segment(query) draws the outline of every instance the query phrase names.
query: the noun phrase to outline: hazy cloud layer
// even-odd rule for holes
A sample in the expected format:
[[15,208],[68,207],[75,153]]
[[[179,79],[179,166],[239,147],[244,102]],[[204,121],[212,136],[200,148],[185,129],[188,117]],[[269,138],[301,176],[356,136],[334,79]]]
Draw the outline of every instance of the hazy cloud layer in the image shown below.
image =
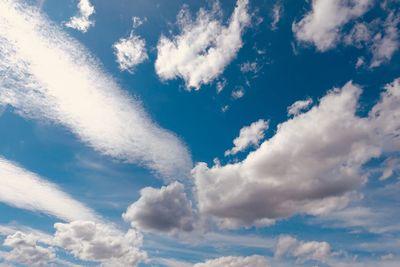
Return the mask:
[[248,0],[238,0],[228,25],[224,25],[219,17],[221,10],[217,4],[214,5],[214,9],[210,11],[202,9],[198,12],[196,20],[192,20],[188,11],[183,8],[178,17],[178,23],[181,27],[180,34],[171,38],[162,35],[157,46],[158,54],[155,66],[158,76],[163,80],[168,80],[180,77],[185,81],[188,90],[194,89],[199,90],[202,84],[208,84],[218,77],[224,70],[227,65],[233,60],[243,44],[242,35],[245,29],[250,23],[250,16],[248,12]]
[[223,266],[236,267],[266,267],[270,266],[265,258],[261,256],[255,255],[254,256],[242,257],[228,256],[215,259],[209,260],[203,263],[198,263],[193,266],[194,267],[219,267]]
[[[90,56],[89,52],[76,41],[61,31],[43,16],[29,7],[18,4],[13,1],[6,0],[0,3],[1,12],[0,17],[0,73],[4,77],[0,82],[0,103],[13,106],[16,112],[25,117],[51,121],[70,129],[80,140],[101,153],[126,162],[142,164],[165,177],[182,177],[189,172],[191,165],[190,155],[182,142],[171,133],[160,128],[146,114],[137,100],[126,94],[112,78],[102,70],[96,60]],[[169,155],[175,155],[174,159]]]
[[99,216],[92,210],[74,199],[60,189],[54,184],[49,182],[35,174],[28,171],[20,167],[14,163],[0,157],[0,201],[14,207],[48,214],[67,221],[83,219],[90,220],[100,220]]

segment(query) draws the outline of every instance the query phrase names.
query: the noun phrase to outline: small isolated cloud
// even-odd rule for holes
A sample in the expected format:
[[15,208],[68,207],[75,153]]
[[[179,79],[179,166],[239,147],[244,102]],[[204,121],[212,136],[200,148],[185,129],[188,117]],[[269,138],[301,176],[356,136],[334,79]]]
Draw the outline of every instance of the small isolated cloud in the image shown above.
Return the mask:
[[126,38],[120,38],[117,42],[113,44],[114,53],[116,57],[116,60],[119,66],[122,71],[127,71],[132,73],[137,65],[143,62],[148,59],[146,44],[145,40],[131,32],[130,36]]
[[239,152],[246,150],[248,147],[253,146],[258,146],[260,142],[264,137],[264,133],[268,128],[269,124],[268,121],[266,121],[261,119],[257,121],[248,126],[244,127],[241,129],[238,137],[234,139],[233,144],[234,142],[234,146],[233,148],[226,151],[225,152],[225,156],[234,155],[238,153]]
[[290,106],[289,106],[287,110],[289,116],[294,116],[298,115],[303,111],[307,109],[312,105],[313,101],[311,98],[307,98],[306,100],[301,100],[297,101]]
[[257,63],[258,62],[246,62],[240,65],[240,71],[243,73],[252,73],[256,74],[259,70],[260,68]]
[[17,1],[0,1],[0,25],[8,25],[0,29],[0,73],[7,73],[0,82],[0,105],[10,105],[17,114],[29,118],[48,121],[70,130],[78,139],[98,152],[124,162],[140,164],[152,170],[160,176],[167,178],[181,178],[187,175],[192,167],[191,157],[185,145],[173,134],[161,128],[151,120],[137,100],[126,93],[112,77],[102,69],[97,60],[79,43],[56,27],[36,10]]
[[124,220],[130,223],[134,227],[136,227],[144,231],[155,232],[167,232],[192,231],[194,227],[194,214],[192,208],[192,204],[185,194],[183,185],[177,182],[171,184],[158,189],[147,187],[141,190],[141,197],[129,207],[123,215]]
[[236,267],[268,267],[270,266],[267,261],[265,257],[257,255],[253,255],[253,256],[242,257],[238,256],[228,256],[215,259],[209,260],[203,263],[198,263],[193,266],[194,267],[219,267],[223,266]]
[[242,35],[245,29],[250,23],[250,16],[248,12],[248,0],[238,0],[235,8],[227,26],[223,25],[219,15],[221,11],[218,5],[215,5],[213,10],[209,11],[202,9],[198,12],[196,20],[192,21],[187,11],[182,10],[178,18],[178,22],[181,26],[181,33],[171,39],[161,35],[157,48],[158,54],[155,66],[158,76],[163,80],[167,80],[174,79],[178,77],[182,78],[185,82],[188,90],[194,89],[199,90],[202,84],[208,84],[218,77],[224,70],[227,65],[233,60],[243,44]]
[[308,43],[315,45],[318,50],[322,52],[332,48],[340,41],[342,28],[349,22],[361,16],[372,7],[373,0],[315,0],[311,2],[312,4],[312,10],[303,17],[300,21],[293,24],[293,31],[298,41]]
[[70,196],[59,188],[54,184],[49,182],[35,174],[28,171],[20,167],[14,163],[0,157],[0,201],[14,207],[44,213],[68,221],[82,219],[95,220],[99,220],[99,216],[92,210]]
[[243,87],[242,87],[238,88],[239,89],[233,91],[231,95],[233,99],[238,99],[242,98],[245,94],[245,91]]
[[51,266],[48,264],[56,258],[54,249],[51,247],[40,245],[38,243],[38,238],[33,234],[26,234],[19,231],[15,233],[6,237],[3,243],[4,246],[11,248],[9,252],[5,253],[4,259],[8,262],[22,264],[28,266]]
[[322,262],[326,262],[332,255],[331,251],[331,247],[329,243],[325,242],[311,241],[308,242],[300,241],[291,236],[285,235],[279,237],[275,250],[274,258],[280,258],[284,256],[289,256],[297,258],[297,262],[301,263],[308,260],[316,260]]
[[280,22],[282,16],[283,10],[283,5],[280,0],[278,0],[274,5],[272,11],[272,16],[271,29],[274,31],[276,31],[278,27],[278,23]]
[[215,219],[221,228],[234,228],[242,226],[270,224],[274,220],[299,214],[322,215],[344,207],[355,198],[355,191],[367,181],[367,177],[363,171],[364,164],[374,158],[396,151],[400,148],[400,125],[398,117],[400,112],[400,79],[386,86],[380,100],[372,109],[367,117],[360,117],[356,115],[361,88],[349,82],[341,89],[334,89],[321,99],[318,105],[307,111],[278,125],[275,135],[263,142],[257,150],[248,154],[243,161],[222,165],[215,165],[209,169],[206,163],[200,163],[192,170],[198,202],[199,211]]
[[217,92],[217,94],[221,93],[224,88],[225,88],[227,84],[227,81],[224,77],[222,80],[217,82],[216,86]]
[[89,0],[79,0],[78,7],[78,14],[74,16],[66,23],[65,24],[66,26],[77,30],[83,32],[87,32],[87,30],[95,24],[93,20],[90,19],[90,16],[95,13],[95,10],[93,6],[90,2]]
[[99,262],[104,266],[137,266],[138,263],[147,259],[147,254],[139,249],[143,241],[142,235],[134,229],[130,229],[126,234],[122,233],[106,225],[88,221],[75,221],[67,224],[57,223],[54,225],[56,232],[54,236],[54,245],[63,248],[77,258],[87,261],[94,261]]

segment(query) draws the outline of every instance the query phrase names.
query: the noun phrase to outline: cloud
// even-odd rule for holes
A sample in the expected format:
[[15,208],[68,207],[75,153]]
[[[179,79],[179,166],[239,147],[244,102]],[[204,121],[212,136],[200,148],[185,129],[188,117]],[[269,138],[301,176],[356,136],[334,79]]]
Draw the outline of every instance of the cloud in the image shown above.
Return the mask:
[[143,241],[142,235],[134,229],[129,229],[126,235],[106,225],[88,221],[75,221],[67,224],[57,223],[54,225],[56,232],[54,236],[54,244],[65,249],[81,260],[101,262],[103,266],[137,266],[138,263],[147,259],[147,254],[139,249]]
[[254,255],[252,256],[245,257],[233,256],[228,256],[215,259],[206,261],[207,262],[202,263],[198,263],[193,266],[194,267],[218,267],[222,266],[237,267],[268,267],[269,265],[265,257]]
[[5,159],[0,156],[0,201],[14,207],[25,209],[37,212],[42,212],[67,221],[82,219],[86,219],[90,220],[99,221],[100,217],[92,210],[76,200],[60,189],[55,185],[32,173]]
[[153,123],[138,101],[122,90],[114,79],[102,70],[99,64],[82,45],[61,31],[36,10],[24,5],[7,0],[0,3],[1,12],[0,17],[0,72],[4,78],[0,81],[0,103],[12,106],[17,113],[25,117],[48,121],[66,127],[84,143],[103,154],[128,163],[137,163],[145,166],[165,177],[181,178],[188,174],[192,165],[190,156],[185,146],[176,136]]
[[378,33],[374,36],[372,45],[371,46],[372,59],[371,62],[370,67],[378,67],[383,63],[390,60],[394,54],[400,47],[400,36],[398,28],[400,20],[400,16],[398,16],[392,11],[388,16],[383,24],[384,26],[384,34]]
[[218,17],[221,11],[218,5],[214,5],[214,10],[208,11],[200,8],[195,21],[191,20],[190,16],[186,10],[182,10],[178,17],[178,22],[181,26],[181,33],[175,36],[170,39],[164,36],[161,37],[157,46],[158,55],[155,65],[156,71],[159,77],[163,80],[168,80],[180,77],[185,81],[188,90],[194,89],[199,90],[202,84],[208,84],[218,77],[224,70],[227,65],[233,60],[243,44],[242,39],[242,35],[245,29],[250,23],[250,16],[248,12],[248,0],[238,0],[228,25],[224,26]]
[[278,27],[277,27],[279,22],[280,22],[282,16],[283,10],[283,4],[280,2],[282,1],[276,1],[276,2],[273,7],[272,12],[272,16],[271,29],[274,31],[276,31]]
[[54,260],[56,256],[54,249],[50,247],[46,247],[38,244],[38,240],[36,236],[32,234],[26,234],[21,232],[17,232],[14,234],[8,235],[4,241],[3,245],[11,248],[11,251],[5,254],[5,260],[9,262],[19,263],[28,266],[48,266],[50,261]]
[[244,87],[241,87],[236,90],[231,93],[233,94],[231,94],[233,99],[238,99],[242,98],[245,94],[245,92],[243,88]]
[[297,101],[290,106],[287,110],[288,110],[288,114],[290,117],[290,115],[294,116],[299,115],[302,111],[307,109],[312,105],[313,101],[311,98],[307,98],[306,100],[301,100]]
[[65,26],[75,29],[82,32],[87,32],[87,30],[95,24],[94,21],[90,20],[90,16],[95,13],[95,10],[93,6],[90,2],[89,0],[79,0],[78,7],[78,14],[74,16],[66,23],[65,22]]
[[250,125],[242,128],[238,137],[234,139],[233,144],[234,142],[234,148],[225,151],[225,156],[234,155],[245,150],[251,146],[258,146],[260,142],[264,137],[264,133],[268,128],[269,122],[261,119],[255,122]]
[[311,43],[316,46],[317,49],[322,52],[335,47],[340,40],[342,27],[352,20],[353,20],[361,16],[372,7],[373,1],[369,0],[312,0],[312,10],[308,13],[298,22],[293,24],[293,31],[297,40],[306,43]]
[[114,53],[117,59],[116,59],[120,69],[123,71],[127,71],[132,73],[137,65],[143,62],[148,59],[145,40],[131,33],[129,37],[120,39],[113,45]]
[[222,166],[216,165],[210,168],[204,163],[199,163],[192,171],[200,212],[214,218],[220,226],[230,228],[244,226],[269,224],[274,220],[300,214],[321,215],[344,207],[355,197],[354,192],[367,181],[367,177],[363,170],[364,164],[373,158],[399,150],[400,79],[386,86],[380,100],[372,109],[367,117],[358,117],[356,114],[361,88],[349,82],[341,89],[334,89],[321,99],[319,104],[308,111],[278,125],[276,134],[262,143],[256,151],[250,153],[243,161]]
[[194,221],[195,215],[192,209],[192,204],[188,199],[184,191],[183,185],[177,182],[171,184],[158,189],[147,187],[141,190],[141,197],[129,207],[123,215],[124,220],[131,223],[133,227],[136,227],[144,231],[155,232],[169,232],[192,231],[194,227]]
[[280,258],[286,255],[298,258],[297,259],[297,262],[303,262],[307,260],[316,260],[322,262],[326,262],[331,256],[331,249],[330,245],[326,242],[310,241],[308,242],[300,241],[291,236],[285,235],[279,237],[275,250],[275,258]]

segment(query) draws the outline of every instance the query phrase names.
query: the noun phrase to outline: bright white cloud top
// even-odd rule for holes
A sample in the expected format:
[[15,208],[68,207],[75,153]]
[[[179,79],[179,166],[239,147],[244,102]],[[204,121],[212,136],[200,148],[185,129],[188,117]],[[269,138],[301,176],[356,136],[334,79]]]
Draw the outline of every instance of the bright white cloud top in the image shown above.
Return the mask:
[[78,14],[74,16],[66,23],[65,24],[67,27],[75,29],[82,32],[87,32],[90,27],[94,26],[95,22],[89,18],[95,13],[95,11],[94,6],[91,4],[89,0],[79,0],[78,7]]
[[265,257],[260,256],[256,255],[252,255],[254,256],[242,257],[228,256],[215,259],[209,260],[203,263],[198,263],[193,266],[194,267],[218,267],[222,266],[239,267],[268,267],[270,266],[267,261]]
[[100,221],[100,217],[92,210],[73,198],[69,195],[61,190],[54,184],[49,182],[35,174],[24,169],[12,162],[0,157],[0,201],[14,207],[43,213],[54,216],[65,221],[80,220],[87,220]]
[[194,89],[199,90],[202,84],[208,84],[218,77],[224,70],[227,65],[235,58],[239,50],[243,45],[242,36],[245,29],[250,23],[250,16],[248,10],[248,0],[238,0],[235,8],[227,26],[223,25],[219,18],[220,8],[216,4],[211,12],[202,9],[198,12],[196,20],[192,21],[187,11],[183,9],[178,17],[178,23],[181,27],[181,34],[170,38],[161,35],[157,48],[158,54],[155,66],[158,76],[163,80],[168,80],[180,77],[185,81],[188,90]]
[[266,121],[261,119],[257,121],[248,126],[244,127],[241,129],[238,137],[234,139],[233,144],[234,142],[234,146],[233,148],[226,151],[225,152],[225,156],[234,155],[246,149],[251,146],[258,146],[260,142],[264,137],[264,133],[268,128],[269,124],[268,121]]
[[131,73],[134,71],[135,67],[143,62],[148,59],[146,44],[145,40],[136,35],[132,31],[128,38],[122,38],[117,41],[113,46],[115,56],[120,69],[123,71],[127,71]]
[[101,153],[126,162],[142,164],[164,177],[182,177],[189,172],[191,165],[190,156],[184,144],[173,134],[157,126],[144,111],[138,101],[122,90],[112,77],[102,70],[98,63],[82,45],[64,33],[36,10],[9,0],[0,1],[0,45],[1,53],[0,72],[4,78],[0,81],[0,104],[13,106],[15,111],[24,117],[45,120],[64,126],[72,132],[84,143]]
[[379,103],[374,106],[367,118],[355,116],[361,89],[350,82],[340,89],[334,89],[321,99],[318,106],[279,125],[276,134],[265,142],[255,151],[250,153],[243,161],[222,166],[216,165],[209,169],[205,163],[199,163],[192,171],[195,180],[199,211],[214,217],[221,227],[237,227],[245,225],[259,225],[270,224],[271,220],[288,217],[299,213],[303,214],[320,215],[346,206],[353,197],[354,191],[366,182],[367,177],[362,171],[363,165],[371,159],[398,150],[400,145],[399,132],[400,81],[396,80],[392,83],[387,85]]

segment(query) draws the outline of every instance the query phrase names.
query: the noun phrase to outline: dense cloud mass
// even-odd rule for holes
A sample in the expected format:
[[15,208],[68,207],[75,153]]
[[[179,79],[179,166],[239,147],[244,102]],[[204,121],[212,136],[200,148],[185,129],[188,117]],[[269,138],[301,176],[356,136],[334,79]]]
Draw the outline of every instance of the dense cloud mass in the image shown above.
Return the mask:
[[194,223],[195,215],[190,201],[186,195],[182,184],[175,182],[167,186],[158,189],[147,187],[141,190],[141,198],[131,205],[123,215],[124,220],[131,223],[133,226],[146,231],[155,232],[192,231],[194,227]]
[[145,40],[131,33],[128,38],[122,38],[117,41],[113,46],[115,56],[120,69],[123,71],[127,71],[132,73],[137,65],[143,62],[148,59]]
[[125,235],[106,225],[96,223],[89,221],[75,221],[67,224],[61,223],[55,223],[56,232],[54,236],[54,244],[63,248],[79,259],[84,260],[101,262],[103,266],[135,266],[140,262],[147,258],[147,254],[139,249],[143,241],[142,235],[134,229],[130,229]]
[[178,22],[181,27],[181,33],[175,36],[170,39],[164,36],[161,37],[157,46],[158,55],[155,65],[156,71],[159,77],[164,80],[169,80],[179,77],[184,79],[188,90],[194,89],[198,90],[202,84],[208,84],[218,77],[229,63],[233,60],[243,44],[242,35],[245,29],[250,23],[250,16],[248,12],[248,0],[238,0],[228,25],[224,26],[218,17],[220,12],[219,6],[215,6],[213,11],[209,12],[203,9],[198,12],[196,20],[192,21],[187,11],[182,10],[178,18]]
[[202,263],[198,263],[193,266],[194,267],[219,267],[223,266],[236,267],[268,267],[269,265],[267,261],[264,257],[256,255],[253,256],[243,257],[228,256],[206,261],[206,262]]
[[[36,10],[13,1],[8,0],[0,2],[0,51],[0,73],[4,77],[0,81],[0,105],[11,105],[17,113],[25,117],[49,121],[68,128],[83,142],[101,153],[126,162],[143,164],[164,177],[182,177],[189,173],[192,164],[188,151],[179,139],[171,133],[157,126],[143,110],[138,101],[125,93],[113,79],[101,69],[97,61],[91,57],[89,52],[76,41],[61,31]],[[171,155],[176,155],[172,160]]]
[[250,154],[241,162],[229,164],[224,166],[216,165],[209,169],[205,163],[199,163],[192,171],[195,181],[200,212],[214,216],[222,227],[235,227],[254,224],[258,225],[271,223],[270,220],[282,218],[301,213],[316,215],[324,214],[332,210],[344,207],[354,196],[353,191],[365,183],[367,177],[362,173],[362,166],[368,161],[385,153],[398,150],[399,142],[398,138],[400,93],[399,79],[386,87],[379,103],[374,106],[368,117],[359,117],[355,115],[361,89],[350,82],[340,89],[331,90],[318,104],[309,111],[299,115],[279,125],[275,135],[261,144],[260,148]]

